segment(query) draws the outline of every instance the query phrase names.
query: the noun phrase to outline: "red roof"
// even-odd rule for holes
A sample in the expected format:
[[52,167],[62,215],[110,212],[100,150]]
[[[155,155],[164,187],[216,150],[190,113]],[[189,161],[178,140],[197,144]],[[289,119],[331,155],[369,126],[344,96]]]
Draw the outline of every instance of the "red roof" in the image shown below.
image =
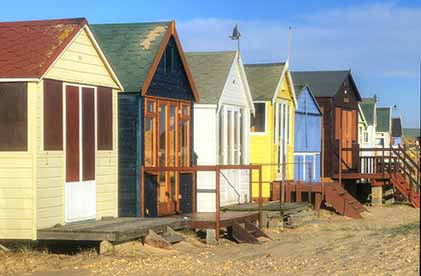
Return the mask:
[[83,26],[87,24],[86,18],[76,18],[74,19],[44,20],[40,21],[0,22],[0,78],[40,78]]

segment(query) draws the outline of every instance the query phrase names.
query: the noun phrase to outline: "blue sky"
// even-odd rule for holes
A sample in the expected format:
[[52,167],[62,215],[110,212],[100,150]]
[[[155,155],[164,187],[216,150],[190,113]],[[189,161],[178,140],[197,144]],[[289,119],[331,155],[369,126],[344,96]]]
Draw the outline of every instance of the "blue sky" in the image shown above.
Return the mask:
[[75,17],[86,17],[91,23],[136,22],[175,19],[178,31],[185,50],[192,51],[235,49],[235,44],[227,38],[234,24],[238,23],[242,36],[241,46],[243,59],[246,63],[261,62],[274,62],[287,59],[287,50],[288,24],[293,28],[292,41],[291,64],[293,70],[310,70],[351,69],[356,82],[363,97],[377,95],[381,106],[398,106],[393,114],[402,116],[405,127],[420,127],[419,65],[421,54],[421,1],[273,1],[179,1],[144,1],[140,0],[118,1],[93,1],[83,0],[63,1],[61,5],[54,1],[38,1],[5,1],[1,4],[0,21],[7,21]]

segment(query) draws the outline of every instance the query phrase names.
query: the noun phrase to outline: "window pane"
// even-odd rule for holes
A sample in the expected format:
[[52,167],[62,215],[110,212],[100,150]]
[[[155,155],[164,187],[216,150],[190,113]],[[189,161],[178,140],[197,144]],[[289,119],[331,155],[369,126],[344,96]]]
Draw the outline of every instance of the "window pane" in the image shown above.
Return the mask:
[[219,159],[219,163],[222,164],[224,163],[224,128],[225,130],[224,121],[224,110],[223,108],[220,112],[219,121]]
[[255,115],[253,116],[251,116],[251,132],[265,132],[265,123],[266,125],[265,118],[265,103],[256,103],[254,104],[255,108]]
[[166,116],[166,107],[165,103],[160,105],[160,110],[159,114],[160,118],[159,125],[159,156],[159,166],[166,166]]
[[232,111],[228,111],[227,114],[228,121],[227,122],[227,147],[228,151],[227,152],[227,156],[228,164],[232,164],[232,155],[233,145],[232,141],[233,137],[232,135],[233,129],[232,122],[233,124],[232,115]]
[[188,127],[189,121],[187,120],[182,120],[181,123],[181,132],[180,130],[181,138],[181,144],[181,166],[189,166],[188,161],[188,155],[189,151],[188,146],[188,134],[189,136]]
[[[43,108],[44,118],[43,122],[44,142],[44,150],[48,151],[57,150],[63,150],[63,101],[62,82],[53,80],[44,80],[44,87]],[[99,140],[98,143],[99,146]]]
[[147,112],[153,113],[154,111],[155,113],[154,102],[154,101],[147,100],[146,103],[147,101]]
[[152,118],[148,118],[148,116],[145,120],[144,140],[145,160],[145,166],[155,166],[153,152],[154,152],[153,147],[155,138],[154,131],[154,119]]
[[233,130],[234,140],[234,164],[239,164],[239,125],[238,123],[239,117],[238,111],[234,111],[233,114],[234,114],[234,118],[233,122],[234,126]]
[[98,87],[97,94],[98,122],[98,126],[97,130],[98,134],[98,150],[113,150],[113,114],[112,93],[112,89],[104,87]]
[[170,161],[169,166],[176,166],[176,118],[177,110],[176,106],[172,105],[170,106],[169,131],[169,163]]
[[27,87],[26,83],[0,83],[0,151],[26,151],[27,149],[27,95]]

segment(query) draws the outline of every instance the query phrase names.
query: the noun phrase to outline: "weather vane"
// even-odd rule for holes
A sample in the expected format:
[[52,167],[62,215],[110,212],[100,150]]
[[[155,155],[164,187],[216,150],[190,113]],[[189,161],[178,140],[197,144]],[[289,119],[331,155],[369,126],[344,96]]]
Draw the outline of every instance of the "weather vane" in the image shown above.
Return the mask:
[[233,40],[237,40],[238,44],[237,43],[238,52],[240,52],[240,39],[241,35],[238,28],[238,27],[237,23],[234,28],[231,36],[228,36]]

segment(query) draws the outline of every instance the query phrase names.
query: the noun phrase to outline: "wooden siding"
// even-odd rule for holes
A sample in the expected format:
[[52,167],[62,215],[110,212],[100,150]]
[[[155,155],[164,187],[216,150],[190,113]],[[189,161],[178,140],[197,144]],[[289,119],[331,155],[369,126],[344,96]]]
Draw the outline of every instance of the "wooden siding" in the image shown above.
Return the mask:
[[82,84],[88,84],[115,88],[119,88],[108,71],[88,35],[86,30],[82,30],[48,71],[45,77],[47,78]]
[[10,152],[0,151],[0,239],[34,239],[36,234],[34,226],[34,208],[35,204],[34,191],[34,152],[35,109],[35,98],[37,94],[36,84],[32,83],[28,83],[27,89],[28,97],[28,150],[24,152]]
[[97,219],[99,219],[103,216],[118,216],[118,143],[118,90],[113,89],[113,142],[113,150],[96,150],[96,177],[95,175],[96,182],[96,202],[97,200],[96,213]]
[[237,106],[242,107],[248,107],[246,99],[247,99],[245,87],[243,86],[240,74],[240,69],[237,60],[235,60],[231,67],[220,99],[220,104],[222,105],[224,104]]
[[[254,163],[259,164],[259,163],[274,164],[277,162],[277,151],[273,136],[274,132],[273,126],[274,126],[273,118],[274,120],[273,106],[271,102],[267,100],[266,105],[266,127],[267,125],[266,131],[264,135],[250,133],[250,163]],[[273,181],[277,176],[276,170],[276,166],[265,166],[263,169],[262,181],[266,182]],[[268,183],[264,183],[262,196],[265,198],[269,198],[270,194],[270,186]],[[258,184],[253,182],[252,189],[252,196],[255,197],[258,195]],[[258,175],[255,171],[252,176],[254,182],[258,181]]]
[[[194,116],[196,119],[194,123],[194,138],[195,136],[194,152],[197,157],[197,165],[215,165],[217,162],[217,152],[218,148],[217,145],[218,141],[216,125],[217,125],[216,107],[206,107],[198,105],[194,105]],[[202,212],[211,212],[215,210],[215,172],[197,172],[197,211]]]

